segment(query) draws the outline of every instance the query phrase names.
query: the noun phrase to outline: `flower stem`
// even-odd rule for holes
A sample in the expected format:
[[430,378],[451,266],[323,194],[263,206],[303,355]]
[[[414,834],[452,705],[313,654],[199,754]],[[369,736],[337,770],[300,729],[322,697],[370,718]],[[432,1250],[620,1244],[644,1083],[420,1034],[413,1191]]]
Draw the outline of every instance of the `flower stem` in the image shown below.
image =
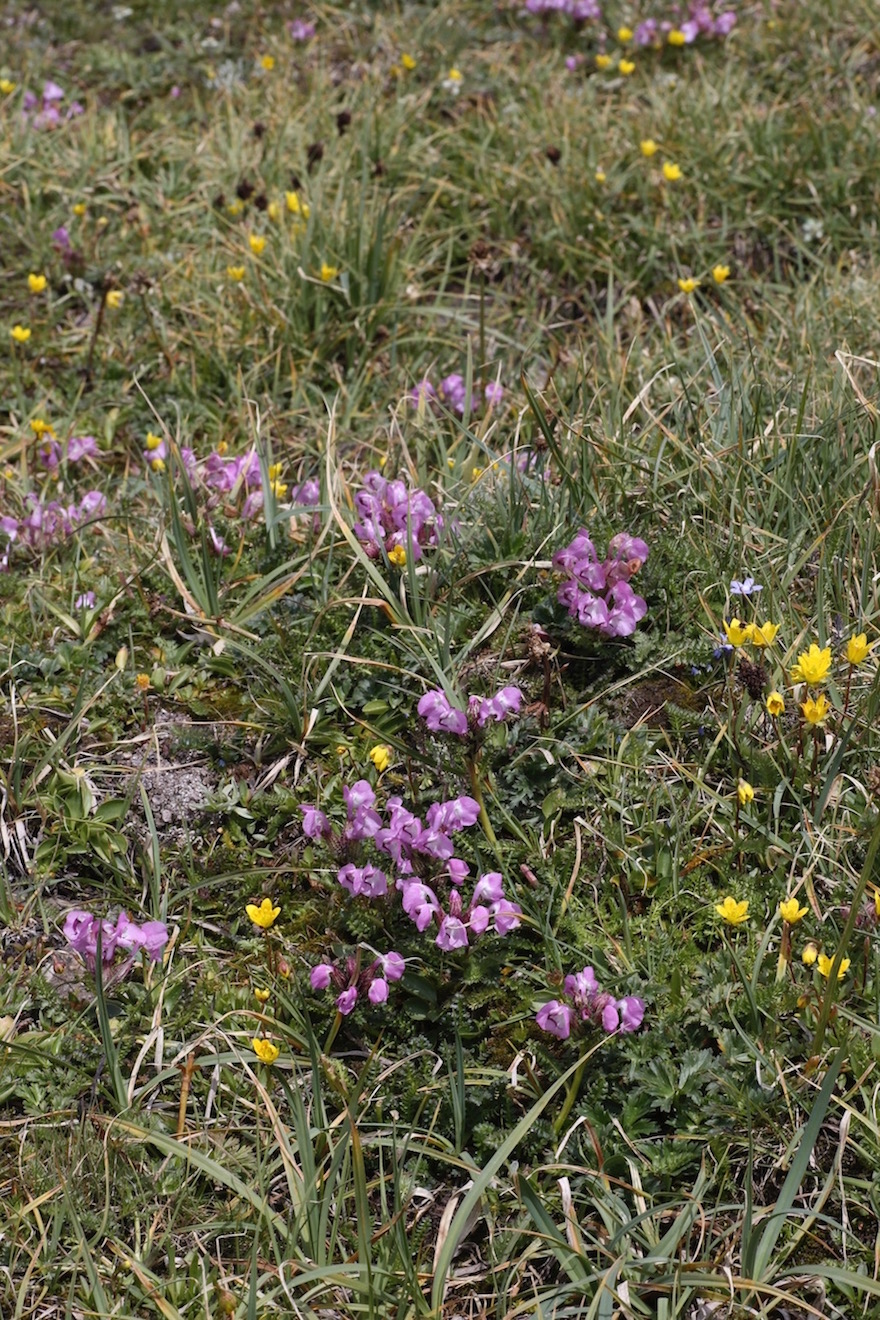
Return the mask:
[[554,1132],[558,1135],[563,1129],[579,1092],[589,1055],[588,1053],[581,1061],[567,1089],[565,1100],[554,1122]]
[[472,793],[480,808],[480,821],[485,834],[492,847],[497,849],[498,845],[496,836],[488,816],[483,794],[482,785],[478,769],[478,755],[467,761],[469,775]]

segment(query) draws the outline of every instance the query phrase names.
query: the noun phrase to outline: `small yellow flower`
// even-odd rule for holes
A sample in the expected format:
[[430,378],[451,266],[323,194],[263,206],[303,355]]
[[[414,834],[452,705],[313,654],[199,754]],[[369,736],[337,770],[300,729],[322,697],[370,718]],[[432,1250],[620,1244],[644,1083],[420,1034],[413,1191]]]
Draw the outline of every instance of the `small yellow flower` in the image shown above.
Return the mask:
[[248,240],[250,250],[254,256],[260,256],[264,250],[266,245],[266,238],[260,235],[250,234]]
[[161,447],[163,443],[162,437],[148,431],[145,441],[145,449],[151,452]]
[[688,278],[678,278],[678,286],[681,292],[688,295],[694,292],[700,286],[700,280],[695,278],[690,277]]
[[640,142],[640,149],[643,156],[647,158],[653,157],[659,149],[658,143],[650,137]]
[[151,470],[156,473],[163,473],[166,469],[166,465],[163,459],[158,457],[151,460],[149,463]]
[[267,988],[255,988],[254,993],[255,997],[259,1003],[263,1004],[267,1002],[271,995],[271,990]]
[[798,922],[807,914],[809,909],[806,907],[800,907],[796,898],[792,897],[784,901],[780,901],[779,910],[783,920],[792,925]]
[[[823,954],[818,954],[818,969],[821,975],[827,979],[830,975],[833,962],[833,958]],[[842,980],[850,966],[851,960],[847,958],[842,959],[838,968],[837,979]]]
[[752,785],[744,779],[739,779],[737,787],[737,794],[740,805],[744,807],[754,801],[755,795],[755,791]]
[[280,1053],[280,1049],[269,1040],[262,1038],[254,1038],[251,1042],[254,1051],[260,1061],[267,1065],[271,1065],[275,1063]]
[[323,282],[331,282],[339,275],[339,268],[330,264],[323,262],[320,269],[320,277]]
[[880,889],[875,891],[874,898],[875,913],[880,920]]
[[768,712],[772,717],[777,717],[783,713],[785,708],[785,703],[782,694],[775,690],[768,694],[765,704]]
[[244,266],[233,266],[231,265],[226,268],[226,275],[234,282],[242,282],[246,274]]
[[288,490],[288,485],[277,480],[270,483],[270,487],[276,499],[282,499]]
[[124,292],[116,289],[112,289],[107,291],[105,300],[108,307],[115,310],[119,309],[122,305],[124,301]]
[[734,616],[729,622],[725,621],[724,626],[728,642],[735,647],[740,647],[749,639],[749,625],[741,623],[739,619]]
[[867,642],[867,637],[865,633],[860,633],[850,638],[847,644],[846,651],[846,658],[849,664],[854,665],[862,664],[871,649]]
[[289,191],[285,193],[285,200],[287,209],[291,214],[300,215],[307,219],[310,214],[310,208],[308,204],[301,201],[296,191]]
[[831,706],[823,692],[817,697],[808,699],[801,707],[806,721],[813,726],[817,726],[823,723],[831,710]]
[[236,217],[241,214],[244,208],[244,203],[239,199],[237,198],[228,204],[227,209],[228,214],[234,217]]
[[598,69],[603,71],[609,69],[613,62],[612,57],[604,53],[598,53],[595,57],[595,62]]
[[673,29],[668,32],[667,39],[668,43],[675,47],[682,47],[686,42],[686,36],[680,29]]
[[39,417],[35,417],[30,422],[31,429],[37,438],[47,434],[54,437],[55,431],[51,424]]
[[81,218],[86,214],[87,208],[86,204],[81,202],[73,205],[72,210],[74,215]]
[[729,277],[732,269],[727,265],[719,263],[712,268],[712,275],[716,284],[723,284]]
[[462,81],[463,77],[462,73],[457,68],[453,67],[448,71],[447,80],[452,83],[458,83]]
[[625,44],[632,40],[634,34],[632,29],[625,25],[618,28],[617,35],[618,40],[623,44]]
[[268,477],[270,481],[273,481],[280,477],[283,469],[283,464],[280,462],[269,465],[268,470]]
[[393,755],[392,749],[389,746],[380,744],[373,747],[369,752],[369,758],[379,772],[383,773],[391,763]]
[[767,621],[762,625],[752,624],[748,625],[749,640],[754,645],[760,647],[771,646],[779,630],[780,626]]
[[275,58],[269,54],[261,56],[260,65],[264,71],[270,72],[275,68]]
[[738,925],[747,920],[749,904],[748,900],[737,901],[729,895],[720,903],[715,905],[715,909],[722,919],[731,925]]
[[807,966],[812,966],[817,961],[818,955],[818,951],[817,947],[814,943],[810,942],[804,946],[801,957],[803,963]]
[[400,62],[405,70],[410,71],[415,69],[417,61],[408,53],[402,53]]
[[401,569],[406,566],[406,552],[403,546],[399,545],[395,545],[388,554],[389,562],[394,566]]
[[138,689],[142,692],[146,692],[151,686],[150,676],[147,674],[142,672],[137,674],[135,682]]
[[280,907],[273,907],[271,899],[264,897],[259,906],[252,903],[246,905],[246,913],[253,923],[262,929],[267,930],[272,926],[280,913]]
[[22,325],[17,323],[11,327],[10,334],[14,341],[21,344],[25,343],[31,338],[31,329]]
[[282,211],[280,202],[273,200],[268,204],[267,211],[267,215],[269,220],[276,223],[281,220]]
[[682,179],[682,171],[677,163],[667,161],[663,163],[662,170],[664,179],[670,182]]
[[603,183],[607,181],[607,175],[605,171],[598,167],[595,172],[595,178],[598,183]]
[[630,76],[634,71],[636,66],[634,61],[623,58],[618,63],[618,71],[624,76]]
[[809,650],[799,654],[796,663],[791,672],[792,682],[805,682],[811,685],[816,685],[822,682],[828,674],[831,667],[831,649],[827,646],[821,650],[816,643],[811,643]]
[[0,92],[4,95],[9,95],[15,90],[16,84],[12,81],[4,77],[5,78],[0,79]]
[[42,274],[30,273],[28,276],[28,286],[31,294],[37,295],[45,291],[48,282],[46,276]]

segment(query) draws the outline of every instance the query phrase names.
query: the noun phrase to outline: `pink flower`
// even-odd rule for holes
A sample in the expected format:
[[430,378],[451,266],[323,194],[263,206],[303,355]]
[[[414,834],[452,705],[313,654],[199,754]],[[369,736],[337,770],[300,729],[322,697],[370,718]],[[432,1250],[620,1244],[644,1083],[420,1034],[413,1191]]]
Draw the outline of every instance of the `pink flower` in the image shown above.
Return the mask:
[[322,990],[329,987],[334,969],[332,965],[328,963],[322,963],[315,966],[310,973],[310,983],[313,990]]
[[435,942],[443,951],[450,952],[467,946],[468,942],[466,925],[457,917],[447,915],[442,921]]
[[571,1010],[568,1005],[556,1000],[552,1000],[542,1006],[536,1016],[537,1025],[544,1031],[562,1040],[569,1038],[571,1027]]
[[342,1016],[346,1016],[350,1014],[355,1006],[358,995],[358,991],[355,986],[351,986],[339,994],[336,1001],[336,1005],[339,1012]]
[[389,988],[387,980],[380,977],[373,980],[369,987],[368,994],[368,998],[373,1005],[378,1005],[387,1001],[389,992]]

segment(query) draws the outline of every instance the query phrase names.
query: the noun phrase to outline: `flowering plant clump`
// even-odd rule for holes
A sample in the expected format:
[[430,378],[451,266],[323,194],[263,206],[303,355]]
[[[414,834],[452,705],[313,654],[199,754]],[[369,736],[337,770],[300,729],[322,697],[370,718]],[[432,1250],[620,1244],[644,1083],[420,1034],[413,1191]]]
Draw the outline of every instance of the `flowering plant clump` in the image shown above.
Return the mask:
[[619,533],[609,540],[607,557],[601,563],[587,531],[583,527],[568,545],[554,554],[552,562],[554,567],[565,573],[566,579],[558,589],[557,598],[580,623],[609,637],[623,637],[631,635],[647,612],[647,603],[630,587],[630,579],[638,572],[650,552],[644,541],[627,533]]
[[346,1016],[352,1012],[360,995],[366,995],[370,1003],[376,1006],[384,1003],[388,1000],[390,984],[401,980],[405,971],[405,959],[394,950],[379,956],[367,967],[361,969],[359,957],[349,957],[340,965],[327,962],[316,965],[310,973],[310,985],[316,991],[331,988],[336,992],[336,1006],[341,1016]]
[[471,873],[469,864],[457,855],[453,835],[476,824],[481,810],[477,800],[465,795],[430,805],[424,820],[407,809],[400,797],[392,796],[387,800],[385,820],[377,809],[375,792],[367,780],[343,788],[348,823],[337,835],[325,814],[314,806],[302,806],[304,835],[315,840],[326,839],[338,854],[367,841],[388,858],[396,877],[391,885],[387,871],[366,860],[347,861],[337,870],[338,883],[353,897],[381,899],[396,891],[400,893],[402,909],[421,933],[436,924],[435,944],[446,953],[469,946],[469,936],[479,936],[492,929],[502,937],[520,925],[521,907],[505,897],[501,873],[491,872],[479,876],[468,901],[459,888]]
[[544,1031],[563,1040],[568,1038],[574,1028],[581,1024],[600,1027],[608,1034],[635,1032],[643,1022],[645,1008],[643,999],[631,995],[620,999],[600,990],[592,967],[586,966],[581,972],[566,976],[564,983],[565,1000],[550,1000],[543,1005],[536,1015],[537,1025]]
[[142,949],[150,960],[159,962],[168,939],[167,926],[161,921],[150,921],[140,924],[133,922],[124,911],[120,912],[115,923],[107,919],[102,919],[85,910],[73,910],[67,914],[64,926],[64,934],[69,943],[85,960],[91,970],[95,971],[99,948],[102,964],[112,964],[118,949],[128,953],[128,959],[122,966],[121,975],[129,969],[137,952]]
[[106,497],[95,489],[86,493],[80,501],[64,505],[58,500],[43,502],[36,493],[30,492],[25,496],[22,515],[17,518],[10,515],[0,515],[0,544],[5,541],[0,558],[0,571],[8,570],[13,542],[18,542],[40,552],[53,544],[68,538],[79,528],[100,518],[105,514],[107,507]]
[[[180,462],[191,485],[206,491],[209,510],[219,504],[221,497],[229,498],[241,494],[240,518],[249,522],[257,517],[264,503],[260,458],[253,448],[240,455],[228,455],[226,443],[222,442],[203,459],[199,461],[191,447],[182,446],[179,451]],[[290,489],[279,480],[282,465],[271,465],[268,471],[270,486],[277,499],[288,496],[291,503],[313,508],[320,500],[320,487],[317,480],[309,479]],[[144,461],[153,472],[164,472],[169,452],[168,442],[160,436],[148,431],[143,452]]]
[[[737,22],[736,10],[711,4],[705,0],[691,0],[686,17],[682,15],[681,6],[675,5],[667,16],[649,14],[630,26],[619,27],[614,34],[621,45],[660,49],[665,45],[680,47],[694,43],[699,38],[724,38],[730,34]],[[601,19],[602,13],[598,0],[524,0],[524,12],[529,15],[546,16],[553,13],[565,14],[576,23]]]
[[376,470],[367,473],[363,480],[363,488],[355,495],[355,505],[358,516],[353,529],[369,557],[378,558],[383,550],[395,564],[405,563],[410,551],[415,560],[421,559],[424,546],[437,546],[444,529],[444,520],[427,494],[419,488],[410,489],[402,479],[387,480]]
[[66,95],[63,89],[53,81],[49,80],[44,85],[41,96],[29,90],[24,93],[22,104],[24,118],[39,130],[58,126],[64,120],[71,120],[83,113],[83,107],[76,99],[70,103],[66,110],[62,113],[61,103]]
[[427,403],[441,403],[451,411],[461,416],[467,411],[474,411],[482,401],[488,406],[498,406],[503,402],[504,390],[499,382],[487,382],[482,390],[478,383],[472,382],[470,393],[465,379],[460,373],[453,373],[441,379],[436,389],[429,378],[424,378],[411,390],[410,399],[417,405],[423,401]]

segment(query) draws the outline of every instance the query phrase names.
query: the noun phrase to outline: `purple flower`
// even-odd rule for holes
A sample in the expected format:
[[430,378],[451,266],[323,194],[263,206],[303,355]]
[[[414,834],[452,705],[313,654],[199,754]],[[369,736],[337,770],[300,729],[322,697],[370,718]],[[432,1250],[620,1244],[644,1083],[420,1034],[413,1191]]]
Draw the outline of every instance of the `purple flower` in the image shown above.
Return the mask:
[[93,490],[86,493],[81,502],[77,511],[79,521],[83,521],[100,518],[106,511],[107,505],[106,497],[99,491]]
[[52,232],[51,239],[53,244],[60,252],[69,252],[71,248],[69,233],[66,227],[61,226]]
[[468,946],[468,942],[466,925],[457,917],[446,915],[441,922],[439,932],[434,942],[444,951],[449,952]]
[[731,32],[737,21],[737,17],[734,11],[724,11],[715,21],[715,34],[719,36],[727,36]]
[[453,857],[447,861],[446,869],[450,882],[454,885],[462,884],[470,872],[470,868],[463,860]]
[[351,986],[339,994],[336,1000],[336,1005],[339,1012],[342,1016],[346,1016],[350,1014],[354,1008],[358,995],[357,987]]
[[425,721],[429,730],[433,732],[449,732],[461,737],[466,736],[468,731],[467,717],[464,712],[452,706],[442,689],[427,691],[419,701],[417,709],[419,714]]
[[339,884],[354,896],[378,897],[384,895],[387,891],[387,878],[385,873],[369,864],[361,868],[349,863],[341,868],[338,873]]
[[53,471],[58,468],[61,456],[61,446],[56,440],[49,440],[43,442],[39,447],[37,451],[37,457],[41,466]]
[[303,42],[311,39],[315,34],[315,23],[299,19],[295,19],[287,22],[287,29],[290,36],[293,40]]
[[56,83],[50,80],[45,83],[42,95],[44,103],[52,103],[58,101],[63,100],[65,94],[62,88]]
[[98,448],[95,436],[73,436],[67,442],[67,462],[76,463],[87,457],[92,457],[98,454]]
[[389,992],[389,988],[387,980],[377,976],[372,982],[369,987],[368,994],[368,998],[373,1005],[378,1005],[387,1001]]
[[522,914],[522,909],[518,904],[503,898],[497,902],[493,904],[490,910],[494,921],[494,929],[498,935],[504,936],[521,925],[519,918]]
[[421,882],[413,880],[405,881],[398,880],[398,886],[402,891],[402,904],[404,911],[416,925],[421,933],[431,924],[435,914],[439,914],[440,910],[437,897],[433,890]]
[[748,597],[763,590],[762,586],[756,583],[753,577],[747,576],[742,582],[736,579],[732,580],[730,586],[730,594],[740,596]]
[[479,802],[469,796],[463,795],[451,800],[433,804],[427,811],[427,820],[430,827],[452,833],[474,825],[479,818],[480,812]]
[[222,557],[228,556],[231,552],[230,548],[222,537],[218,534],[213,526],[209,524],[208,531],[212,548],[215,554]]
[[616,1001],[620,1016],[620,1031],[625,1033],[634,1032],[643,1023],[645,1008],[643,1000],[634,996],[628,996]]
[[610,595],[614,603],[614,608],[610,611],[607,621],[600,629],[605,635],[622,637],[631,635],[635,630],[638,623],[647,613],[647,605],[644,599],[636,594],[626,581],[618,581],[611,589]]
[[488,382],[485,387],[483,392],[486,403],[492,405],[500,405],[504,397],[504,390],[499,382]]
[[405,959],[395,951],[390,951],[384,955],[380,955],[379,960],[384,978],[390,982],[399,981],[403,977],[405,970]]
[[483,727],[491,720],[502,722],[510,715],[518,714],[522,701],[522,693],[516,686],[505,686],[493,697],[480,700],[480,704],[476,716],[476,720],[479,727]]
[[78,609],[94,609],[96,604],[96,596],[94,591],[89,591],[79,594],[75,599],[74,607]]
[[571,1010],[568,1005],[556,1000],[552,1000],[542,1006],[536,1016],[537,1025],[544,1031],[562,1040],[569,1038],[571,1027]]
[[477,903],[485,902],[498,903],[503,897],[503,878],[500,873],[491,872],[482,875],[475,886],[472,902]]
[[479,904],[475,905],[473,901],[468,913],[468,926],[474,935],[482,935],[489,927],[492,915],[491,910]]
[[328,963],[320,963],[313,968],[310,973],[310,983],[313,990],[322,990],[329,987],[334,969],[332,965]]
[[332,832],[329,820],[323,811],[311,805],[301,805],[300,809],[303,814],[303,833],[306,837],[316,840],[322,837],[329,837]]

